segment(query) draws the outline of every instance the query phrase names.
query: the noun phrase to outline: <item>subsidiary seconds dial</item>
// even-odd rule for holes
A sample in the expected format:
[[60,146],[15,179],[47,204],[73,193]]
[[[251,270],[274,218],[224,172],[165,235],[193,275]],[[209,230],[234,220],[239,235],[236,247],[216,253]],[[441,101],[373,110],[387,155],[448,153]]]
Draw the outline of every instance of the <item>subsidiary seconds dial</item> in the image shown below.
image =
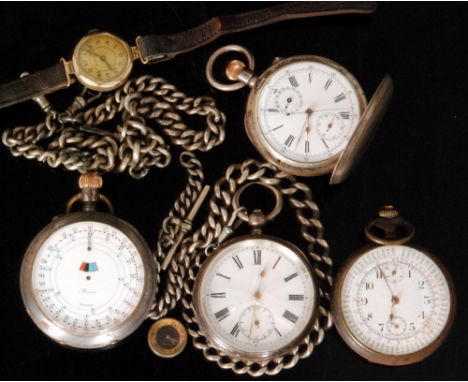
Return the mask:
[[228,354],[250,360],[262,360],[282,354],[297,344],[310,327],[316,313],[317,293],[310,269],[302,253],[294,247],[284,242],[268,237],[255,238],[249,236],[228,242],[211,257],[198,277],[194,292],[194,307],[198,321],[208,338]]

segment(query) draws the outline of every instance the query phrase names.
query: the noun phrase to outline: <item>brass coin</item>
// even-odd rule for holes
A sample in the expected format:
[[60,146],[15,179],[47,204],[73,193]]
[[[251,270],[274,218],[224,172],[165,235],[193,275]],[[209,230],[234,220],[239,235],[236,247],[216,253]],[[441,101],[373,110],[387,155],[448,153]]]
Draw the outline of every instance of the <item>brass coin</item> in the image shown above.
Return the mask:
[[153,353],[163,358],[173,358],[180,354],[184,349],[187,343],[187,332],[183,324],[178,320],[171,318],[164,318],[155,322],[151,327],[148,333],[148,344]]

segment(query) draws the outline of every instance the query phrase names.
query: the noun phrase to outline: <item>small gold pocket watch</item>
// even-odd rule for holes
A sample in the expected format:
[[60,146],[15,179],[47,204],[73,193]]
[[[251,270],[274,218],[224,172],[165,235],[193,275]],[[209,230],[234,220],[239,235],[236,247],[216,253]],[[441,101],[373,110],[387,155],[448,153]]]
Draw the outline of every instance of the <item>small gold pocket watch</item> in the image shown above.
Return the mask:
[[414,227],[402,218],[392,206],[387,206],[379,212],[378,217],[366,226],[365,234],[370,243],[351,257],[343,267],[337,277],[332,302],[332,312],[337,330],[345,342],[358,354],[373,363],[395,366],[414,363],[422,360],[434,352],[444,341],[454,320],[456,301],[454,288],[450,275],[437,258],[425,250],[408,244],[414,234]]
[[[275,59],[272,66],[257,78],[254,74],[254,58],[246,48],[236,45],[229,45],[214,51],[207,64],[206,73],[209,83],[218,90],[229,91],[240,89],[246,85],[252,88],[247,103],[245,118],[245,126],[249,139],[263,157],[287,173],[299,176],[317,176],[331,173],[330,184],[340,184],[348,175],[352,168],[363,153],[387,107],[391,98],[393,86],[390,76],[385,76],[368,105],[364,92],[355,77],[344,67],[329,59],[312,55],[304,55],[281,59]],[[247,64],[240,60],[232,60],[227,64],[226,75],[232,82],[228,84],[218,81],[213,74],[213,66],[218,57],[229,52],[243,53],[247,60]]]

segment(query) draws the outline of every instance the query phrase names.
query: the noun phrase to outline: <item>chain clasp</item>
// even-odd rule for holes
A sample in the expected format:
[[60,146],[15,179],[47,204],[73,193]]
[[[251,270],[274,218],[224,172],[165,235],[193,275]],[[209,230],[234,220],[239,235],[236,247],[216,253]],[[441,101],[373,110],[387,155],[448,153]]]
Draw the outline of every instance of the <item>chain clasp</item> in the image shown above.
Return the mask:
[[211,186],[205,185],[197,199],[193,207],[190,211],[186,219],[185,219],[179,223],[180,230],[176,238],[169,251],[165,257],[162,265],[162,269],[165,270],[167,269],[175,253],[186,234],[192,229],[192,222],[198,212],[206,197],[210,189]]

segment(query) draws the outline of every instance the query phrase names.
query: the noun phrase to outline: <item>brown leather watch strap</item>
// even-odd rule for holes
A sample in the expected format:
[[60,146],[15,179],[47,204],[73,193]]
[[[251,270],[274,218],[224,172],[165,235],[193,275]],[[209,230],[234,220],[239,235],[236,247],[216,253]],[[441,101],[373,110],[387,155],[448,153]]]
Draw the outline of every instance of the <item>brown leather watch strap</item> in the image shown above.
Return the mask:
[[60,63],[48,68],[23,77],[23,78],[1,85],[0,86],[0,108],[4,108],[16,103],[20,102],[42,95],[47,94],[66,87],[69,85],[69,81],[63,62]]
[[372,13],[376,7],[375,2],[360,2],[352,1],[332,2],[320,1],[318,2],[292,2],[239,14],[215,17],[201,25],[185,31],[169,35],[149,35],[137,38],[136,42],[143,62],[152,64],[169,59],[179,54],[195,49],[212,41],[222,35],[251,29],[286,20],[330,15],[354,13]]
[[[238,32],[266,25],[285,20],[318,16],[352,13],[372,13],[375,9],[375,2],[294,2],[286,3],[239,14],[216,17],[197,27],[179,33],[168,35],[150,35],[137,38],[136,42],[143,63],[155,63],[169,59],[181,53],[195,49],[212,41],[223,34]],[[28,76],[0,86],[0,109],[17,103],[67,87],[70,83],[63,62],[46,69],[35,73]]]

